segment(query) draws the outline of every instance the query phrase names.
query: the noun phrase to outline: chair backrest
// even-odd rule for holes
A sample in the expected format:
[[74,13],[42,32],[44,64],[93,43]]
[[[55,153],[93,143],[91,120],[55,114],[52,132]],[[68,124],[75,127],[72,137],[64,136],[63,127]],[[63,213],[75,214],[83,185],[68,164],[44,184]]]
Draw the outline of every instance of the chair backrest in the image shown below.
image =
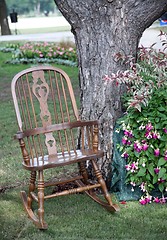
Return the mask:
[[[30,68],[19,73],[12,79],[12,93],[19,129],[20,132],[27,132],[27,137],[28,151],[31,158],[47,155],[45,154],[51,155],[61,151],[61,152],[70,151],[70,149],[75,149],[75,145],[74,136],[75,134],[71,128],[61,128],[62,124],[67,125],[68,123],[80,121],[76,103],[70,79],[65,72],[57,68],[49,66],[40,66],[36,67]],[[57,132],[53,132],[51,126],[57,124]],[[29,134],[34,131],[37,134]],[[48,132],[49,126],[51,130]]]

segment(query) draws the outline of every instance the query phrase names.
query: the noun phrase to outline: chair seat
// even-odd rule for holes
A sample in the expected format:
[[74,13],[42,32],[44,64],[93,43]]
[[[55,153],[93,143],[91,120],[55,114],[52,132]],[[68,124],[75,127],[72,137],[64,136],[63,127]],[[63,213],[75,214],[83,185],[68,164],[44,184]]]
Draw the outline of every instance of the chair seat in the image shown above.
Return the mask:
[[104,153],[102,150],[98,150],[96,153],[91,150],[92,149],[88,149],[84,150],[77,150],[75,151],[73,150],[69,152],[64,152],[64,154],[60,153],[57,153],[57,155],[48,155],[37,157],[39,158],[30,159],[30,165],[26,165],[24,162],[22,163],[24,168],[28,170],[41,170],[49,168],[61,166],[71,164],[78,162],[84,161],[92,159],[96,159],[102,157],[103,157]]

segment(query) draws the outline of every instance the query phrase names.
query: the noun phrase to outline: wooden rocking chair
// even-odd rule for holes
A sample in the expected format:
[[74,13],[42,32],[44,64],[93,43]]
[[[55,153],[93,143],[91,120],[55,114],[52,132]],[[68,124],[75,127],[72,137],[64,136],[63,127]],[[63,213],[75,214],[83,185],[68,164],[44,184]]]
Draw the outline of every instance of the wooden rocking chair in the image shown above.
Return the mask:
[[[118,206],[113,203],[107,190],[106,185],[98,168],[96,162],[97,159],[103,157],[103,151],[98,149],[98,121],[81,121],[79,117],[76,103],[71,83],[69,78],[65,72],[57,68],[49,66],[38,66],[23,71],[19,73],[13,78],[11,88],[18,124],[19,130],[14,138],[19,140],[23,158],[23,167],[31,173],[28,195],[23,191],[21,191],[21,197],[26,211],[29,217],[39,229],[46,229],[47,225],[44,220],[44,200],[54,197],[77,193],[85,191],[87,195],[110,211],[115,211],[119,210]],[[44,180],[44,170],[72,164],[78,163],[79,168],[77,175],[65,180],[56,182]],[[69,189],[46,195],[44,191],[45,187],[67,184],[74,181],[78,188]],[[93,183],[88,179],[88,174],[85,165],[87,160],[91,161],[94,172],[97,182]],[[97,188],[101,188],[106,201],[101,200],[96,194]],[[38,214],[35,216],[32,206],[33,201],[38,202]],[[80,142],[75,140],[80,133]]]

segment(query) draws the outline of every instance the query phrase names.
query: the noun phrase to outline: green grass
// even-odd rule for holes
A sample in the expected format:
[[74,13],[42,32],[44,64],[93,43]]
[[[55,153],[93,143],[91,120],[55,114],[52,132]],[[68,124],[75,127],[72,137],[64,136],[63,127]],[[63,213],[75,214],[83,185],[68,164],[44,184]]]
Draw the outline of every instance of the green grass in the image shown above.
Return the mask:
[[[47,231],[39,231],[27,217],[22,205],[19,193],[21,189],[26,190],[26,185],[28,177],[28,173],[22,169],[21,162],[21,156],[19,146],[17,142],[12,139],[17,130],[15,115],[10,90],[10,83],[13,76],[18,72],[32,65],[7,65],[3,62],[10,57],[10,53],[0,53],[0,141],[0,179],[2,192],[0,195],[0,239],[4,240],[21,239],[27,240],[31,239],[50,240],[50,239],[57,240],[99,240],[103,239],[118,240],[140,240],[144,239],[151,240],[165,240],[167,236],[167,216],[166,205],[153,204],[146,206],[142,206],[137,202],[129,202],[125,205],[120,205],[121,211],[115,214],[111,214],[95,203],[89,198],[83,194],[74,195],[48,200],[45,203],[45,219],[49,226]],[[56,66],[61,68],[67,72],[71,79],[78,97],[78,69],[65,66]]]
[[23,211],[19,195],[19,189],[14,190],[11,190],[1,195],[1,206],[0,210],[2,219],[1,224],[1,232],[0,239],[10,240],[13,239],[22,239],[26,240],[31,239],[35,240],[40,239],[48,240],[52,239],[61,240],[85,240],[89,239],[96,240],[106,239],[113,240],[139,240],[143,239],[152,240],[156,239],[159,240],[165,240],[167,232],[166,219],[167,216],[166,211],[166,206],[153,204],[154,205],[142,206],[137,203],[139,202],[128,202],[127,205],[122,205],[120,213],[112,214],[108,212],[95,203],[89,198],[83,194],[75,195],[48,200],[45,204],[45,218],[49,226],[47,231],[40,231],[32,224]]

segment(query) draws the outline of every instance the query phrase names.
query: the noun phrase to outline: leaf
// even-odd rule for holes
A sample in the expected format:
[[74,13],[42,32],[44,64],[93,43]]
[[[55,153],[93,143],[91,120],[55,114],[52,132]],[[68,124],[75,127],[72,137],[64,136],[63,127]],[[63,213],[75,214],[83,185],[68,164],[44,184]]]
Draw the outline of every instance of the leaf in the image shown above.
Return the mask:
[[155,174],[153,164],[150,164],[148,167],[149,174],[150,173],[153,177]]
[[164,160],[164,158],[160,158],[158,161],[158,166],[161,166],[165,164],[166,162],[167,164],[167,161]]
[[159,113],[159,117],[161,117],[161,121],[163,119],[166,119],[166,115],[161,113]]
[[153,184],[149,183],[148,186],[149,188],[154,189],[155,188]]
[[144,176],[146,172],[146,168],[140,168],[139,173],[138,171],[137,176]]
[[161,137],[161,141],[165,141],[166,143],[167,139],[167,134]]
[[157,117],[155,119],[156,124],[157,123],[161,120]]
[[140,153],[139,153],[135,151],[134,152],[135,157],[139,158]]
[[164,112],[166,109],[165,108],[161,106],[161,107],[158,108],[158,111]]
[[162,123],[157,123],[159,124],[155,124],[155,128],[157,129],[161,129],[162,127]]
[[149,181],[151,180],[151,178],[150,174],[147,173],[146,176],[146,180]]
[[158,186],[159,190],[162,192],[163,192],[165,187],[164,184],[165,183],[160,183]]
[[158,179],[158,175],[154,175],[153,180],[152,184],[153,182],[153,184],[157,183]]
[[[145,153],[148,158],[151,159],[152,159],[152,153],[149,152],[149,148]],[[151,150],[152,150],[152,149],[151,148]]]
[[158,179],[163,178],[164,174],[166,173],[166,169],[165,168],[161,168],[158,174]]

